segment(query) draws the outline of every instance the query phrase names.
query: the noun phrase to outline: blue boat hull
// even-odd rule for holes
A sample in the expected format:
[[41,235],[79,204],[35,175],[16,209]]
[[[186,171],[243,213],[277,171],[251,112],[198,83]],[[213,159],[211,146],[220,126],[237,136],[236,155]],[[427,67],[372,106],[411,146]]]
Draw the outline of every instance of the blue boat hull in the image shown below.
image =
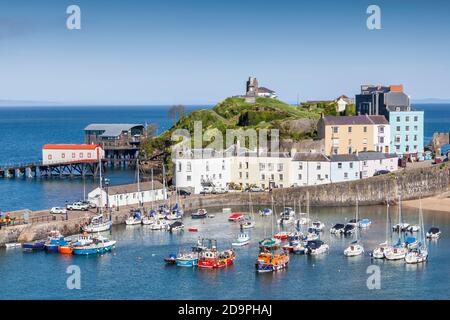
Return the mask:
[[112,245],[108,245],[110,246],[107,246],[99,248],[89,248],[91,247],[83,248],[78,248],[74,247],[73,250],[73,254],[78,255],[87,255],[100,254],[105,253],[111,251],[114,246]]
[[198,259],[193,259],[195,260],[176,260],[176,265],[180,267],[193,267],[198,265]]
[[45,246],[45,250],[48,252],[53,253],[57,253],[58,251],[59,245],[55,244],[48,244],[46,245]]
[[22,246],[23,250],[28,251],[40,251],[45,249],[45,244],[42,242],[37,242],[35,243],[23,243]]

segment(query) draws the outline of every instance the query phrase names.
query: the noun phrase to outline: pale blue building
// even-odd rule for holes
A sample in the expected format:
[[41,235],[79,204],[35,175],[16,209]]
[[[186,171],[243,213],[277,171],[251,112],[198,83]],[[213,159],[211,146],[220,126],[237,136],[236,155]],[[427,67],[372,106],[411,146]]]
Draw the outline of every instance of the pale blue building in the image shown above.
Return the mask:
[[391,142],[390,151],[398,154],[399,155],[423,153],[424,149],[424,112],[415,110],[408,106],[397,107],[388,107],[388,119],[390,126]]
[[360,163],[357,154],[345,154],[341,155],[331,155],[330,173],[331,183],[337,183],[347,181],[357,180],[360,179]]

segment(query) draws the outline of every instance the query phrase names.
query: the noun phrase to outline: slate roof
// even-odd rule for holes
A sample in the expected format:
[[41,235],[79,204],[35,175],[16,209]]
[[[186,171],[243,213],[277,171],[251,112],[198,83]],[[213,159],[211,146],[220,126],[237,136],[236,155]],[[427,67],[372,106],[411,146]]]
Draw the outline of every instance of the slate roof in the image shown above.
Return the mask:
[[[110,186],[108,189],[108,194],[111,195],[120,194],[133,193],[138,191],[137,184],[138,183],[133,183],[135,184],[126,184],[122,185]],[[140,190],[141,192],[146,191],[151,191],[152,189],[152,182],[141,182],[140,185]],[[163,187],[162,183],[158,181],[154,181],[153,184],[153,190],[156,190],[163,189]]]
[[355,161],[359,161],[358,156],[355,155],[357,154],[343,154],[341,155],[332,155],[331,157],[331,161],[334,162],[342,162]]
[[330,160],[328,157],[321,153],[296,153],[293,158],[293,161],[310,161],[325,162],[329,162]]
[[385,124],[385,125],[389,124],[385,117],[382,115],[359,115],[357,116],[325,116],[322,118],[326,126],[327,125],[368,125]]
[[104,131],[101,135],[101,136],[108,137],[116,137],[120,135],[123,131],[128,131],[135,127],[144,127],[143,124],[90,124],[83,130],[88,131],[86,130],[99,131]]

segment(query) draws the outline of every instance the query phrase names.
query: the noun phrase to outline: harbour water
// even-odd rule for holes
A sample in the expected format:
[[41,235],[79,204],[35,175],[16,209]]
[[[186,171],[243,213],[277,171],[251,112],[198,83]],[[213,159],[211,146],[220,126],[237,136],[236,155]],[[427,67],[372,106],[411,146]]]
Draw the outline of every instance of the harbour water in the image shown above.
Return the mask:
[[[225,269],[211,270],[184,268],[164,265],[163,258],[182,249],[188,249],[196,243],[198,236],[217,238],[219,248],[228,249],[240,231],[237,223],[227,222],[227,216],[219,210],[209,209],[210,213],[216,212],[215,218],[200,220],[184,219],[185,228],[198,227],[198,234],[186,231],[175,235],[164,231],[152,231],[144,226],[115,226],[109,236],[118,241],[115,251],[99,256],[66,256],[41,252],[33,253],[24,253],[19,249],[0,250],[0,299],[7,299],[311,299],[448,299],[450,290],[450,275],[445,267],[450,261],[450,215],[424,211],[425,229],[433,225],[439,226],[444,234],[438,241],[428,241],[430,255],[427,263],[416,265],[407,265],[402,261],[372,260],[368,252],[385,239],[385,207],[360,207],[360,217],[370,218],[373,222],[370,228],[361,232],[361,237],[367,253],[363,256],[348,258],[343,255],[343,251],[353,239],[330,235],[328,230],[334,223],[347,221],[354,216],[355,208],[311,208],[311,218],[323,220],[327,227],[320,238],[330,245],[329,253],[319,256],[292,255],[287,270],[268,274],[256,274],[254,265],[258,252],[258,241],[271,233],[271,217],[256,217],[257,228],[249,231],[252,239],[250,245],[236,249],[237,256],[234,265]],[[66,270],[69,265],[78,265],[81,271],[81,289],[68,290],[66,285],[67,277]],[[366,283],[369,276],[366,272],[370,265],[380,266],[381,289],[369,290]],[[418,223],[418,211],[413,209],[403,209],[404,222]],[[397,210],[391,207],[391,219],[396,224]],[[246,208],[233,208],[242,212]]]

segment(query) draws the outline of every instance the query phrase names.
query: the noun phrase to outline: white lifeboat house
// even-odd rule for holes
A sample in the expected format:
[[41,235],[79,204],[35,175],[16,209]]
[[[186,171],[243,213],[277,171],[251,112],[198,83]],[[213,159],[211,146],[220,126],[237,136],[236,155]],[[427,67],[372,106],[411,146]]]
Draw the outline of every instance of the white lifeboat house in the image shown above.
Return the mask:
[[97,162],[104,157],[104,152],[101,146],[96,144],[45,144],[42,149],[42,161],[43,165],[61,164],[70,163]]

